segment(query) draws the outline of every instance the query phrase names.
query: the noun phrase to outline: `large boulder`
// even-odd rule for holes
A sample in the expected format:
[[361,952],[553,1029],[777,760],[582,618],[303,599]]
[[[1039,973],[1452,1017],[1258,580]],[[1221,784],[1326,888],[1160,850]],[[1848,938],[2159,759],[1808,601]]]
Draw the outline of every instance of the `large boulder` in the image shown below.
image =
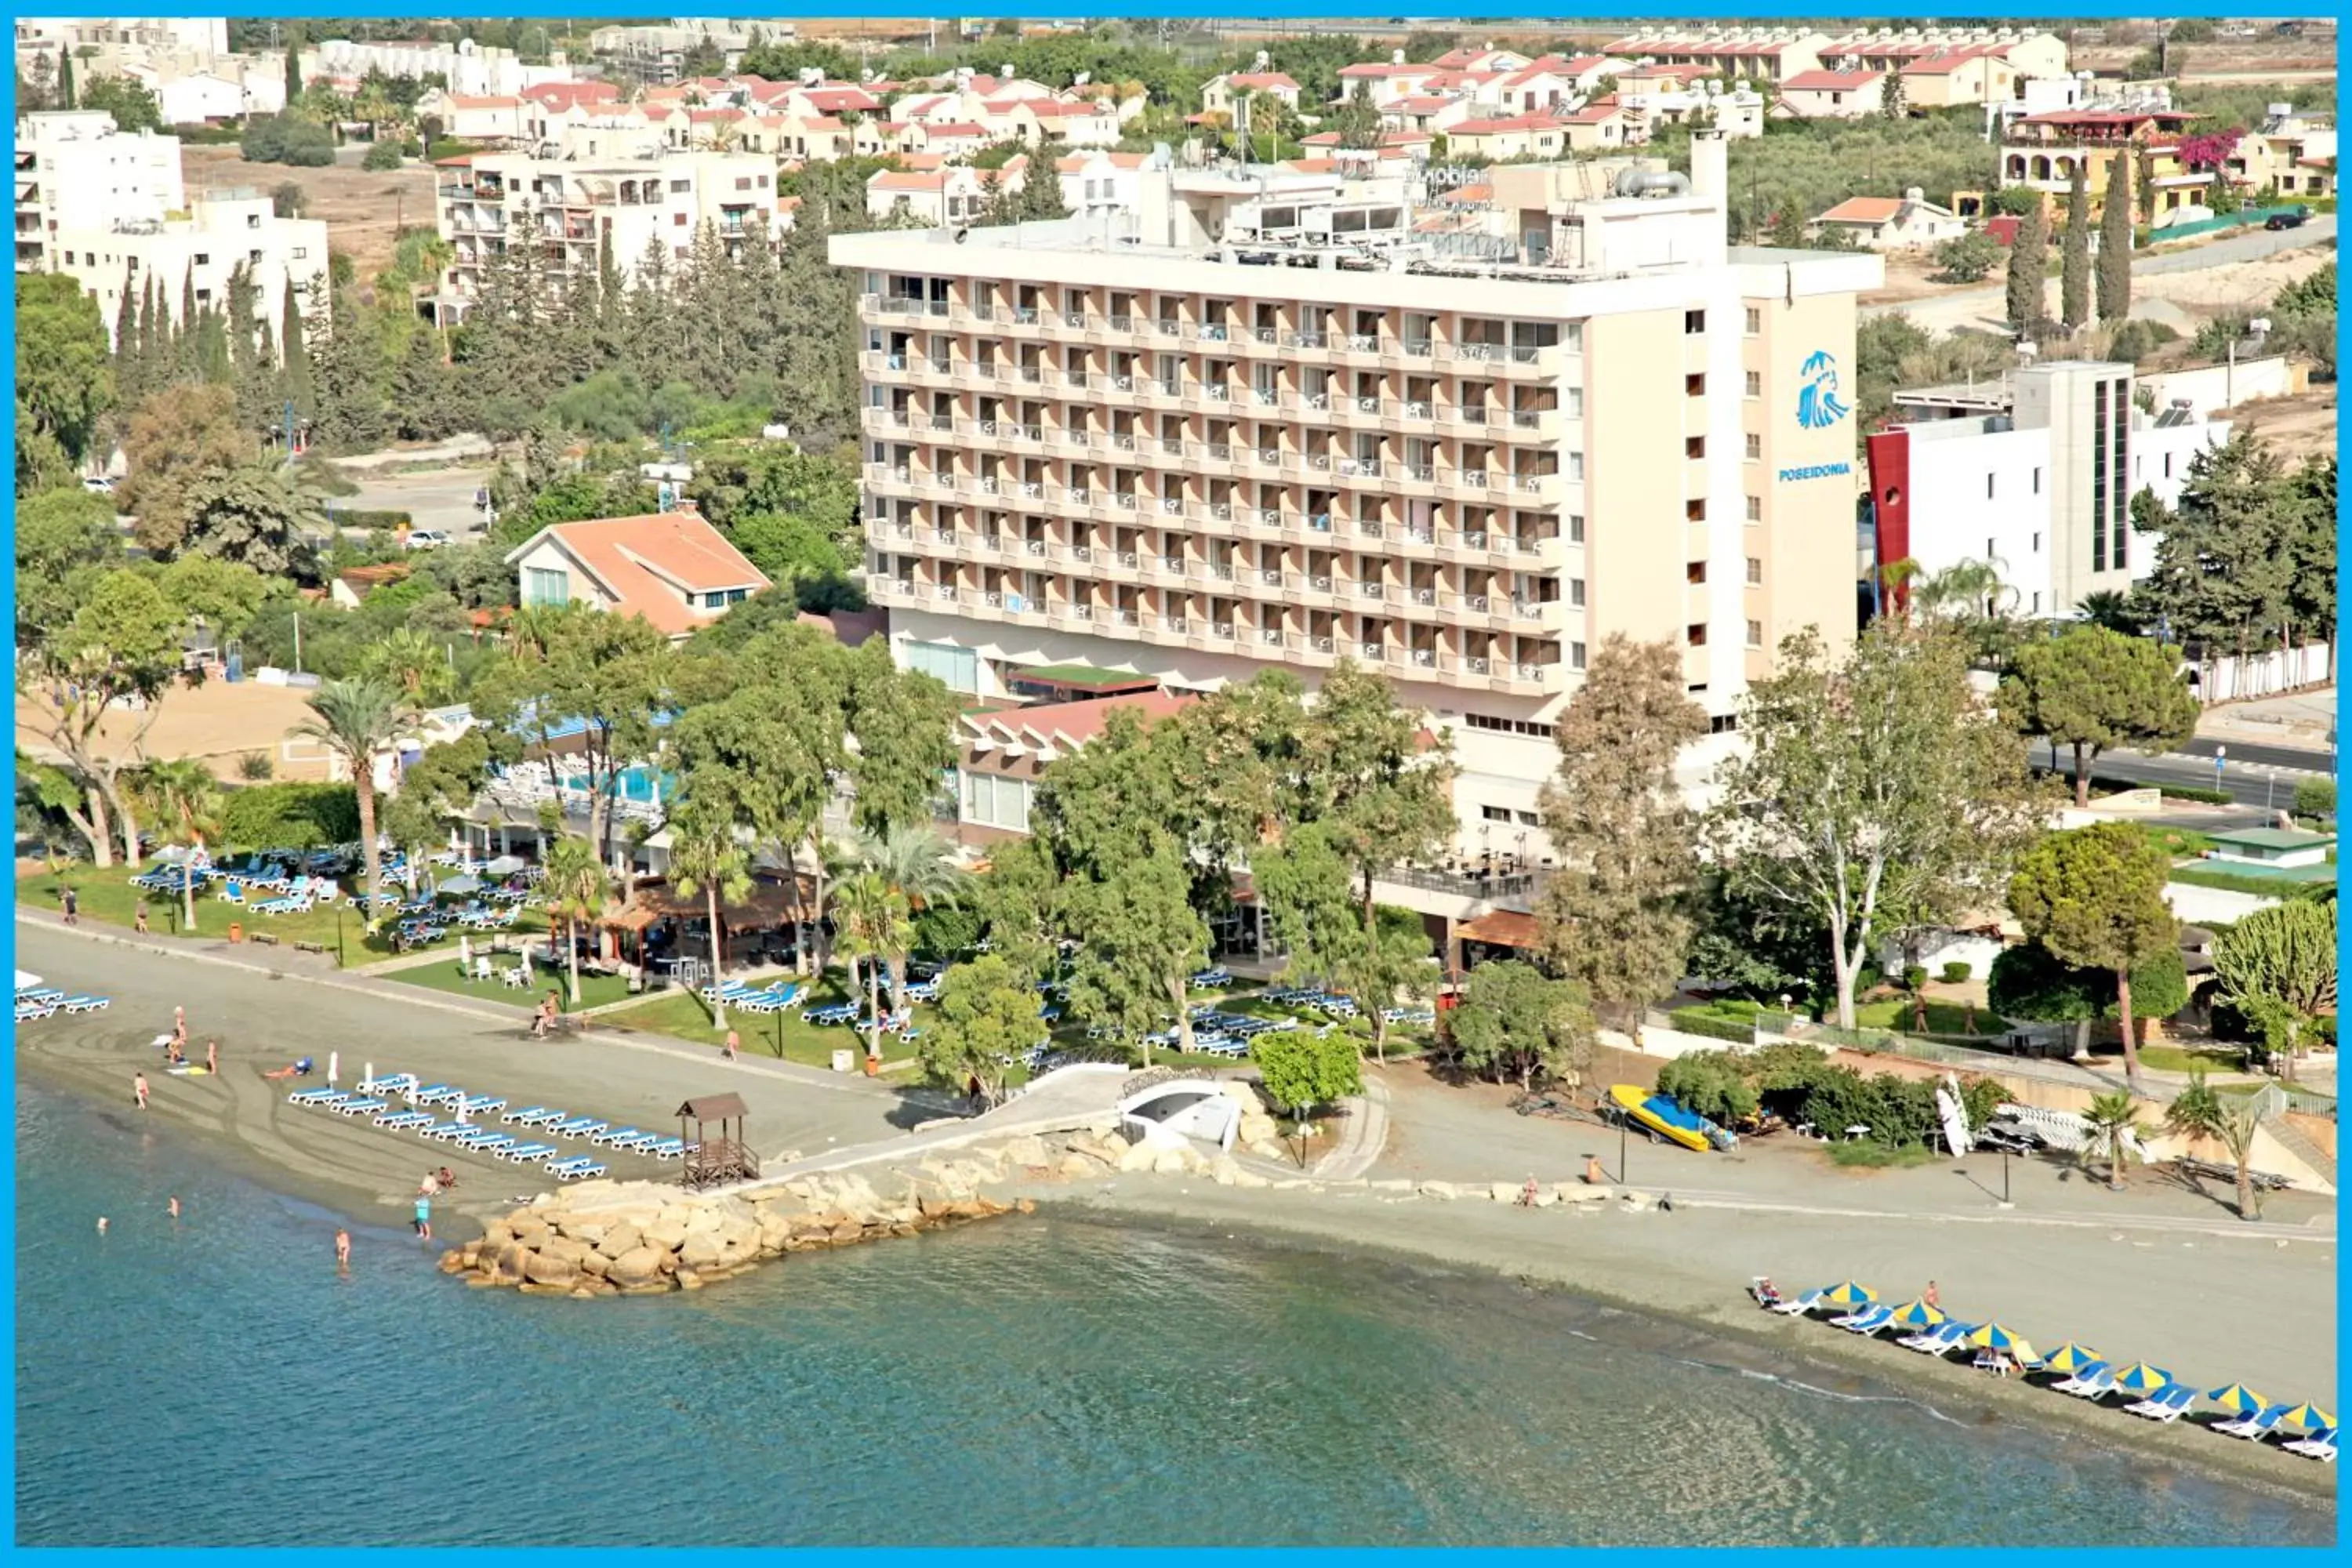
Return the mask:
[[723,1226],[723,1217],[716,1209],[709,1206],[698,1205],[688,1211],[686,1222],[686,1232],[688,1237],[702,1234],[715,1234]]
[[559,1235],[550,1238],[540,1250],[541,1256],[562,1258],[577,1268],[581,1260],[595,1250],[584,1241]]
[[719,1267],[724,1259],[724,1251],[717,1229],[691,1232],[682,1245],[677,1255],[680,1270],[708,1270]]
[[1063,1157],[1057,1168],[1060,1173],[1067,1177],[1083,1178],[1100,1173],[1108,1168],[1100,1162],[1078,1152],[1074,1151]]
[[1494,1202],[1504,1204],[1516,1204],[1524,1193],[1523,1185],[1506,1182],[1496,1182],[1490,1184],[1486,1194]]
[[1430,1181],[1422,1183],[1418,1190],[1421,1196],[1439,1200],[1454,1200],[1458,1194],[1454,1184],[1440,1181]]
[[1150,1167],[1155,1173],[1181,1175],[1190,1173],[1195,1166],[1195,1157],[1188,1147],[1179,1144],[1160,1149]]
[[533,1284],[569,1286],[576,1280],[580,1272],[575,1260],[546,1252],[533,1254],[526,1268],[525,1278]]
[[1049,1165],[1052,1162],[1043,1140],[1033,1134],[1015,1138],[1003,1146],[1002,1152],[1009,1163],[1027,1168],[1038,1168]]
[[640,1245],[614,1259],[607,1276],[617,1285],[626,1288],[650,1285],[660,1279],[664,1265],[672,1257],[667,1251],[653,1246]]
[[642,1234],[634,1225],[618,1224],[608,1227],[597,1245],[595,1249],[608,1258],[618,1258],[643,1243]]
[[683,1243],[688,1232],[686,1213],[681,1210],[667,1211],[643,1231],[644,1239],[648,1244],[673,1252]]
[[1149,1172],[1156,1168],[1160,1151],[1150,1143],[1137,1143],[1129,1146],[1121,1154],[1117,1163],[1117,1170],[1129,1173]]
[[612,1268],[612,1260],[600,1252],[592,1250],[584,1254],[579,1260],[580,1270],[585,1276],[600,1280],[605,1277]]

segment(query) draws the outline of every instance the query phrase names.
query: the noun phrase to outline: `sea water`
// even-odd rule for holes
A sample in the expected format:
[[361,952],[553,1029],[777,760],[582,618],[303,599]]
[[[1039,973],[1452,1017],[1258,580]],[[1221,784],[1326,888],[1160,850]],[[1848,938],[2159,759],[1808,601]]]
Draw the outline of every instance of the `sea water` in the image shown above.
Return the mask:
[[251,1183],[120,1111],[18,1089],[17,1522],[20,1544],[1423,1543],[2325,1543],[2333,1517],[2016,1426],[1951,1419],[1894,1391],[1741,1358],[1697,1331],[1502,1283],[1229,1238],[1037,1215],[791,1260],[690,1295],[588,1302],[467,1289],[433,1270],[436,1251],[401,1230],[357,1226],[348,1277],[331,1260],[336,1215]]

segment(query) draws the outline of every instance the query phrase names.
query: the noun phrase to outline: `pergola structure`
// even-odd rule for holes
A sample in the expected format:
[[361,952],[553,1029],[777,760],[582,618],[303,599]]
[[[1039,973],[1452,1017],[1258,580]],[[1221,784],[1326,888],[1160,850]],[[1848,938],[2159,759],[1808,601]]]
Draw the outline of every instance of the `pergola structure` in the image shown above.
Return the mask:
[[748,1110],[740,1094],[723,1093],[697,1097],[683,1103],[677,1113],[681,1122],[680,1139],[688,1149],[683,1159],[682,1184],[688,1188],[701,1188],[759,1176],[760,1158],[743,1141]]

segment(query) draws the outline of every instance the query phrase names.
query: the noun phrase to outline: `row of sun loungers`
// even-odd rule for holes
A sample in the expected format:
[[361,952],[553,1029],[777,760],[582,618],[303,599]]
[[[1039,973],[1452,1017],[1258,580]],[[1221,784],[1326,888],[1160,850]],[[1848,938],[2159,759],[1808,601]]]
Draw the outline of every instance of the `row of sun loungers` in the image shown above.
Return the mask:
[[[503,1158],[519,1164],[542,1163],[548,1173],[567,1181],[604,1174],[607,1168],[591,1156],[564,1156],[557,1144],[520,1142],[513,1134],[461,1120],[444,1122],[435,1111],[401,1110],[388,1100],[330,1089],[295,1091],[289,1102],[352,1117],[368,1116],[379,1129],[415,1132],[423,1139],[440,1142],[467,1152]],[[680,1157],[687,1147],[681,1143],[675,1151],[630,1144],[631,1152],[650,1152],[660,1158]],[[470,1110],[486,1097],[467,1097],[463,1103]]]
[[16,1022],[22,1023],[47,1018],[59,1012],[77,1014],[102,1011],[110,1005],[110,998],[89,994],[71,994],[57,988],[33,987],[16,993]]

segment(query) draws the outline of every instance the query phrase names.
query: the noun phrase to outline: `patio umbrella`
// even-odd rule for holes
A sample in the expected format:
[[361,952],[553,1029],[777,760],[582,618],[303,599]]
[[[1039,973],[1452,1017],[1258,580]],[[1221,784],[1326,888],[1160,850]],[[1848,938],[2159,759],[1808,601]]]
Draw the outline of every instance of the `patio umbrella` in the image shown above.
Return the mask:
[[20,992],[37,986],[41,984],[41,976],[20,969],[16,971],[16,989]]
[[1820,1300],[1824,1306],[1858,1307],[1874,1303],[1877,1300],[1876,1292],[1868,1287],[1850,1280],[1822,1291]]
[[2225,1387],[2208,1392],[2204,1397],[2222,1408],[2240,1415],[2252,1415],[2268,1406],[2270,1403],[2265,1396],[2240,1384],[2233,1384]]
[[2074,1373],[2102,1359],[2096,1351],[2070,1341],[2043,1357],[2043,1365],[2048,1371]]
[[2280,1424],[2292,1424],[2307,1431],[2334,1430],[2336,1426],[2336,1419],[2332,1414],[2310,1403],[2305,1403],[2286,1410],[2279,1418]]
[[1895,1325],[1923,1329],[1933,1328],[1946,1321],[1948,1316],[1938,1309],[1920,1300],[1916,1300],[1894,1310],[1891,1320]]
[[2143,1362],[2134,1363],[2117,1373],[2113,1384],[2116,1391],[2144,1394],[2153,1394],[2174,1382],[2173,1374],[2168,1370]]
[[442,879],[437,885],[436,890],[441,894],[457,896],[468,895],[479,891],[484,885],[479,879],[469,875],[459,875]]
[[[1997,1322],[1987,1322],[1968,1337],[1970,1343],[2004,1353],[2021,1363],[2040,1361],[2028,1340]],[[2169,1381],[2168,1373],[2163,1381]]]
[[522,870],[528,863],[522,858],[510,855],[502,855],[488,863],[484,869],[487,874],[493,876],[506,876]]

